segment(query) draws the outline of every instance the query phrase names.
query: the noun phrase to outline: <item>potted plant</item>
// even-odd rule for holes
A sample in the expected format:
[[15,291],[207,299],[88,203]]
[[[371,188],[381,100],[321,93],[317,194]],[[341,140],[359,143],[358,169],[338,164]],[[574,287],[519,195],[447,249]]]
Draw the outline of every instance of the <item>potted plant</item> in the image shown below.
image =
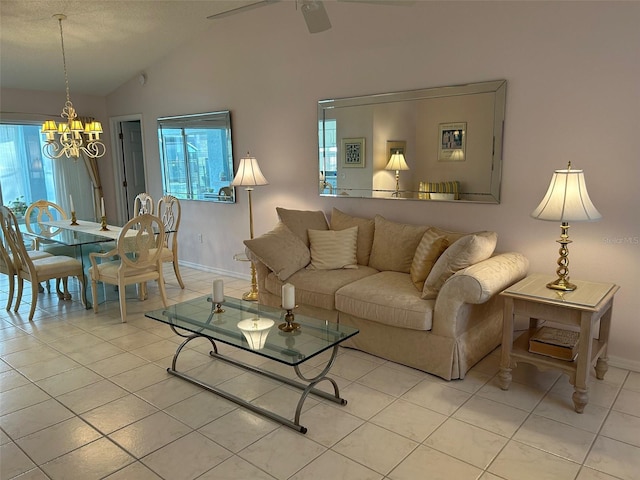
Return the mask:
[[18,217],[23,217],[27,209],[27,204],[24,200],[24,196],[19,196],[21,197],[15,197],[17,198],[9,203],[11,204],[7,207]]

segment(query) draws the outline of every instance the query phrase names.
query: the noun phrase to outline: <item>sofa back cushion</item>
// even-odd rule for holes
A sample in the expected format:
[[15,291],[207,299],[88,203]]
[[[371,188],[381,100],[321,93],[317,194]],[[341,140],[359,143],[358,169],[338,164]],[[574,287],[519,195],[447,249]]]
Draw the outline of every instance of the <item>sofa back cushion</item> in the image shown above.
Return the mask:
[[426,278],[432,269],[436,261],[449,245],[445,236],[440,234],[435,228],[429,228],[424,234],[415,252],[411,266],[410,273],[411,279],[418,291],[422,292]]
[[374,220],[360,217],[355,217],[347,214],[333,207],[330,222],[330,226],[331,230],[343,230],[354,226],[358,226],[357,247],[357,263],[360,265],[368,265],[372,247],[374,234]]
[[357,225],[343,230],[317,230],[309,229],[308,234],[310,242],[310,249],[311,263],[306,267],[310,269],[329,270],[348,268],[357,268],[357,260],[356,256],[358,229]]
[[369,261],[369,266],[381,271],[394,271],[406,273],[410,273],[411,266],[416,249],[428,227],[429,226],[420,226],[398,223],[390,221],[377,214],[374,220],[375,224],[374,236],[371,253]]
[[497,233],[493,232],[483,231],[464,236],[448,247],[438,259],[431,270],[425,282],[422,294],[422,299],[431,299],[436,298],[439,291],[442,286],[448,278],[458,271],[488,258],[493,254],[497,243]]
[[294,273],[303,268],[310,262],[310,253],[308,248],[303,241],[281,222],[279,222],[274,229],[256,238],[243,241],[247,248],[263,263],[278,276],[280,280],[284,281]]
[[278,206],[276,209],[280,221],[302,240],[305,245],[309,247],[308,229],[319,230],[327,230],[329,229],[325,214],[321,211],[290,210]]

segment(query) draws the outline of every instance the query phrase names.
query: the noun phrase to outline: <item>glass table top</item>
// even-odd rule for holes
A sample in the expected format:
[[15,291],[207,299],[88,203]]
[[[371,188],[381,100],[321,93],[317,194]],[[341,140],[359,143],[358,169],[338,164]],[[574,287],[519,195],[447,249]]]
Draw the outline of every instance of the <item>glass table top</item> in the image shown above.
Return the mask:
[[[300,329],[293,332],[283,332],[277,326],[284,322],[284,310],[229,297],[222,302],[223,313],[214,313],[215,306],[209,296],[204,296],[146,313],[145,316],[189,332],[196,333],[288,365],[297,365],[327,350],[358,333],[358,329],[294,313],[296,323],[300,323]],[[264,321],[273,320],[273,324],[268,331],[264,347],[256,349],[251,348],[242,330],[238,326],[239,322],[247,320],[250,325],[254,318]]]
[[20,229],[23,235],[28,235],[53,242],[70,246],[82,245],[96,243],[107,242],[113,239],[99,233],[99,223],[94,233],[88,229],[77,229],[70,226],[66,227],[45,223],[32,222],[29,230],[25,224],[20,224]]

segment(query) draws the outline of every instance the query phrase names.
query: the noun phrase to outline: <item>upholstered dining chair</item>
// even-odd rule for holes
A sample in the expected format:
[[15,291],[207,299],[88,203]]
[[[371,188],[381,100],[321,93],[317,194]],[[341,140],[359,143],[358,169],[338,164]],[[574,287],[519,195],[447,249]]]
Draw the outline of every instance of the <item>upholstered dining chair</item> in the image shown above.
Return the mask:
[[165,233],[164,242],[161,247],[161,258],[163,263],[171,262],[173,265],[173,269],[177,280],[181,288],[184,289],[184,284],[179,270],[178,259],[178,233],[181,217],[181,206],[179,201],[176,197],[169,195],[165,195],[158,201],[157,208],[157,213],[160,217],[165,228]]
[[[118,236],[115,249],[105,253],[99,253],[93,252],[89,254],[91,265],[89,273],[91,279],[92,297],[97,299],[97,283],[102,282],[118,286],[121,321],[126,323],[126,286],[132,284],[139,284],[139,298],[144,298],[144,286],[147,281],[157,280],[163,304],[167,307],[167,300],[162,270],[161,249],[157,249],[157,244],[164,244],[164,226],[159,218],[150,214],[142,214],[133,218],[123,226]],[[98,303],[94,302],[94,313],[98,313]],[[117,257],[116,260],[102,261],[108,259]],[[134,235],[128,234],[132,230],[136,231]]]
[[134,211],[133,213],[134,217],[144,214],[154,214],[154,205],[153,198],[147,193],[140,193],[135,197],[134,202]]
[[71,257],[58,255],[49,255],[35,259],[30,256],[25,244],[15,215],[3,206],[0,210],[0,223],[3,237],[10,248],[14,267],[18,282],[18,289],[14,311],[18,311],[22,299],[24,280],[28,280],[32,285],[32,297],[29,321],[33,318],[37,304],[38,292],[37,284],[55,278],[65,278],[71,276],[76,276],[80,284],[81,292],[80,298],[84,299],[85,280],[81,261]]
[[[61,206],[53,202],[42,199],[33,202],[27,209],[25,213],[25,225],[28,232],[33,232],[32,222],[38,223],[57,220],[67,220],[68,216]],[[73,248],[59,245],[55,242],[34,238],[33,245],[33,250],[41,250],[53,255],[60,255],[73,256],[75,253]],[[67,278],[56,278],[56,290],[57,294],[60,299],[70,300],[71,296],[68,291]],[[55,235],[55,228],[52,228],[51,233]],[[60,288],[61,279],[63,288]],[[47,288],[49,291],[49,286],[47,283]]]

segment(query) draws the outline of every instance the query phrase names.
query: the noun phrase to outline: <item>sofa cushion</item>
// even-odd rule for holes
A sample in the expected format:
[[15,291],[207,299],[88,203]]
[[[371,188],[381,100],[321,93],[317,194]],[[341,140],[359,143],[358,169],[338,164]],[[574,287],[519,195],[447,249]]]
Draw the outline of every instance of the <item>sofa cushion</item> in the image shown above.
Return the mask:
[[333,230],[341,230],[355,226],[358,226],[357,251],[357,263],[360,265],[368,265],[374,236],[374,220],[360,217],[355,217],[347,214],[333,207],[330,222],[330,228]]
[[448,244],[445,236],[441,235],[434,228],[429,228],[422,238],[415,252],[410,272],[411,278],[416,288],[422,292],[426,278],[437,260],[447,247]]
[[377,214],[375,218],[375,227],[373,244],[369,262],[369,266],[381,271],[393,271],[409,273],[416,249],[428,227],[398,223],[390,221]]
[[319,230],[328,230],[329,228],[324,213],[320,211],[291,210],[278,207],[276,209],[280,221],[285,225],[309,247],[308,229]]
[[356,254],[358,227],[356,226],[342,230],[317,230],[309,229],[308,233],[310,244],[311,263],[306,267],[310,269],[320,269],[329,270],[345,268],[357,268],[357,263]]
[[[335,311],[335,293],[343,286],[371,275],[378,273],[378,271],[367,266],[361,266],[356,269],[326,270],[315,270],[301,269],[286,280],[295,286],[296,302],[301,305],[306,305]],[[269,273],[265,280],[265,287],[268,292],[279,297],[281,296],[281,289],[284,282],[273,273]]]
[[256,238],[244,241],[245,245],[256,257],[278,276],[279,279],[284,281],[295,272],[305,267],[310,262],[310,253],[308,248],[299,237],[292,232],[280,221],[274,229]]
[[376,322],[402,328],[417,330],[430,330],[432,325],[432,318],[435,300],[422,300],[408,273],[385,271],[364,278],[344,286],[337,291],[335,297],[336,308],[339,312]]
[[456,272],[462,269],[486,259],[490,257],[495,249],[497,241],[497,233],[485,231],[464,236],[447,248],[434,265],[425,282],[422,294],[422,298],[427,299],[435,298],[445,281]]

